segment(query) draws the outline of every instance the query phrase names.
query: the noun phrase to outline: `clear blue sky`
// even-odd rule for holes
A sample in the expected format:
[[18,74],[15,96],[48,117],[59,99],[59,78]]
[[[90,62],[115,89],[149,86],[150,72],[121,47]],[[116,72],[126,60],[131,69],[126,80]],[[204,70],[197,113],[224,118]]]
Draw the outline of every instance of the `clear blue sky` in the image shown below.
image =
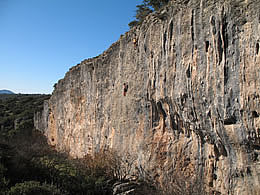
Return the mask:
[[142,0],[103,0],[99,1],[87,0],[0,0],[0,89],[8,89],[18,93],[51,93],[56,82],[63,77],[70,67],[80,63],[82,60],[99,55],[113,43],[119,39],[120,35],[129,30],[128,23],[134,19],[136,5],[141,4]]

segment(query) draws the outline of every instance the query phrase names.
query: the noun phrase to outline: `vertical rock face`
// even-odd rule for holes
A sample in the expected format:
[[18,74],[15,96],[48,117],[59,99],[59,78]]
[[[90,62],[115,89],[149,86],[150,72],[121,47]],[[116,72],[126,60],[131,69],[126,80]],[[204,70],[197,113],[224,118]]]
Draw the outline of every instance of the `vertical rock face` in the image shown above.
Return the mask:
[[[260,2],[256,0],[206,0],[190,0],[186,1],[173,1],[161,11],[150,14],[141,25],[131,30],[124,35],[106,51],[96,58],[85,60],[70,69],[62,80],[57,83],[50,100],[45,105],[44,113],[35,116],[35,126],[46,134],[50,144],[61,150],[68,151],[71,156],[78,157],[83,157],[88,154],[93,154],[99,150],[112,149],[122,154],[129,154],[135,161],[136,166],[134,172],[138,172],[140,176],[157,180],[163,183],[170,182],[169,178],[177,169],[187,178],[199,178],[205,185],[209,193],[236,194],[259,194],[260,190],[260,50]],[[124,82],[129,87],[124,93]]]

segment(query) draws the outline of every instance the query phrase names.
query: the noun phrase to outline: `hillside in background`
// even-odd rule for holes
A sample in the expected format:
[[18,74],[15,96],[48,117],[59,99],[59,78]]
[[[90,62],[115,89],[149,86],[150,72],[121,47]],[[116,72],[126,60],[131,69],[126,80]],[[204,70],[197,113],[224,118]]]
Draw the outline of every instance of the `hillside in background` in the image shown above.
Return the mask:
[[0,90],[0,94],[15,94],[15,93],[9,90]]

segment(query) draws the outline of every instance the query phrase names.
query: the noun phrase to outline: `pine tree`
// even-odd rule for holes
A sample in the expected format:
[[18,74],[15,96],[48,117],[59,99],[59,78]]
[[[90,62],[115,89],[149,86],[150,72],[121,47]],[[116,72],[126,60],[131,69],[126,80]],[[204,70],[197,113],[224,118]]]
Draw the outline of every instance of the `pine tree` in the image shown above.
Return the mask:
[[157,11],[158,10],[164,6],[168,4],[169,0],[143,0],[144,4],[145,4],[152,7],[153,9]]
[[136,19],[139,21],[143,21],[146,16],[152,12],[152,11],[146,4],[143,4],[135,6],[138,8],[136,12]]
[[143,22],[144,18],[149,14],[154,11],[157,11],[164,6],[167,5],[170,0],[143,0],[143,3],[140,5],[135,6],[137,7],[135,18],[136,16],[136,20],[133,21],[128,24],[130,28],[131,28]]

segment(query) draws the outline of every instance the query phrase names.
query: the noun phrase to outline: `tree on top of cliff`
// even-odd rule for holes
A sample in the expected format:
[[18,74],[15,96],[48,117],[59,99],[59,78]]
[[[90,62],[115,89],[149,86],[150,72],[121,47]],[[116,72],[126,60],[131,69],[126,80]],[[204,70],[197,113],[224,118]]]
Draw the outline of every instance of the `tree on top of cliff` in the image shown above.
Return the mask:
[[157,11],[164,6],[167,5],[170,0],[143,0],[143,3],[140,5],[135,6],[137,7],[135,18],[136,16],[136,20],[133,21],[128,24],[130,28],[131,28],[137,25],[142,23],[145,17],[149,14],[154,11]]
[[152,9],[157,11],[158,10],[164,6],[168,4],[169,0],[143,0],[143,2],[147,5],[152,7]]

